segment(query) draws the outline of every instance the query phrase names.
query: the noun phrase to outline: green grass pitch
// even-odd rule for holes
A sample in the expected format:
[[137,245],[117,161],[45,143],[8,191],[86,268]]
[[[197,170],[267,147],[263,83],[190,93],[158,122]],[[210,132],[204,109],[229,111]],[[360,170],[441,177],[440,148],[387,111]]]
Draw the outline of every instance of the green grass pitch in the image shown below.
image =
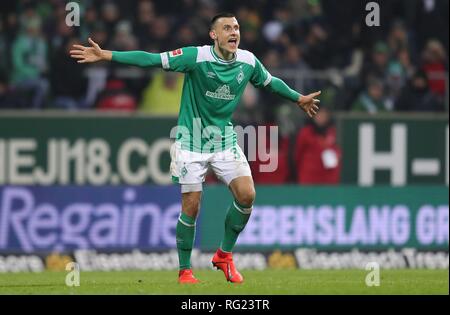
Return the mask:
[[0,274],[0,294],[140,294],[173,294],[206,295],[213,294],[240,295],[244,294],[267,295],[286,294],[290,295],[357,294],[371,295],[384,294],[449,294],[449,270],[380,270],[380,287],[369,287],[365,285],[365,279],[367,272],[363,270],[279,270],[269,269],[264,271],[242,270],[245,279],[245,283],[237,285],[226,282],[222,272],[210,270],[199,270],[194,273],[203,283],[195,285],[178,285],[176,271],[122,271],[100,272],[80,272],[80,287],[66,287],[65,280],[67,273],[63,272],[23,273],[14,273]]

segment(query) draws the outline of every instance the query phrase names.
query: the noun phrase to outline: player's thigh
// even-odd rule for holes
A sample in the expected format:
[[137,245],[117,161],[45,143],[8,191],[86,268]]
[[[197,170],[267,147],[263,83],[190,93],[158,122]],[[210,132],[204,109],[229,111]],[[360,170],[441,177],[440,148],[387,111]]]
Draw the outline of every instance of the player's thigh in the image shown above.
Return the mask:
[[216,153],[210,163],[213,170],[219,179],[229,186],[233,180],[242,177],[250,177],[251,182],[253,182],[251,179],[251,172],[250,167],[246,158],[239,146],[236,145],[235,147],[229,149],[222,152]]
[[174,143],[171,148],[171,160],[170,169],[173,182],[183,185],[182,188],[188,188],[186,189],[182,189],[182,193],[185,193],[195,191],[202,191],[196,188],[198,184],[200,188],[204,181],[208,167],[207,156],[201,153],[193,152],[181,149],[179,143]]

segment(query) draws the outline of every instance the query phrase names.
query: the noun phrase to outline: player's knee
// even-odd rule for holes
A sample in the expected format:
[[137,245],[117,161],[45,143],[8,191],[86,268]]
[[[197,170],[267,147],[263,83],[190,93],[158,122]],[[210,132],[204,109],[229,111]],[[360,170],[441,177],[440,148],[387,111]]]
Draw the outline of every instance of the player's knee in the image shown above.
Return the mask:
[[189,216],[195,218],[197,217],[199,210],[200,206],[200,202],[198,201],[194,201],[187,203],[182,210]]
[[237,200],[240,205],[248,207],[251,208],[255,199],[256,195],[255,189],[252,187],[251,187],[244,190],[239,191],[239,192],[236,197]]
[[198,214],[200,207],[200,203],[201,197],[200,199],[201,194],[196,192],[194,193],[187,193],[183,194],[182,203],[182,209],[184,213],[191,217],[196,218]]

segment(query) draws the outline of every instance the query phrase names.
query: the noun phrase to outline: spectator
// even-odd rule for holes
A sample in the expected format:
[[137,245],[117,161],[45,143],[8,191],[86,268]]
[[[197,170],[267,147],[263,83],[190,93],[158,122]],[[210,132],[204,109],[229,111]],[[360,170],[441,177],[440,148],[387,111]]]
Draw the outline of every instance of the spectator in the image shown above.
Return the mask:
[[292,13],[290,9],[285,5],[281,5],[274,9],[273,18],[263,25],[262,33],[265,41],[270,45],[279,49],[284,49],[291,42],[291,38],[287,32],[292,23]]
[[76,63],[70,57],[70,52],[73,44],[77,44],[79,42],[74,38],[67,40],[64,46],[58,50],[52,61],[51,68],[51,75],[52,91],[54,95],[54,106],[63,109],[84,109],[87,107],[85,94],[87,83],[86,77],[83,75],[84,67]]
[[101,8],[102,21],[104,22],[108,34],[110,34],[114,33],[114,29],[116,25],[120,19],[120,14],[119,9],[115,3],[110,1],[105,1]]
[[315,23],[311,25],[308,33],[305,40],[305,56],[304,56],[306,63],[314,69],[324,69],[330,66],[330,63],[332,51],[328,44],[328,32],[320,23]]
[[123,81],[116,79],[111,79],[107,81],[105,90],[100,94],[96,106],[100,110],[128,111],[132,111],[136,110],[137,104],[135,97],[128,92]]
[[280,66],[281,60],[281,56],[277,50],[275,49],[269,49],[265,54],[263,59],[263,63],[267,68],[274,69],[278,69]]
[[[50,51],[64,49],[65,42],[70,38],[76,36],[76,28],[71,26],[66,23],[66,18],[67,12],[65,9],[65,4],[61,2],[54,3],[53,15],[48,18],[43,25],[43,29],[45,36],[48,40]],[[51,55],[50,59],[53,57]]]
[[0,74],[0,109],[11,109],[23,107],[24,100],[18,95],[11,88],[7,83],[6,77]]
[[176,39],[177,47],[191,46],[196,42],[196,38],[193,29],[192,25],[188,24],[184,24],[180,26],[179,31],[176,35]]
[[[87,78],[86,105],[89,108],[95,108],[95,103],[98,98],[99,94],[105,89],[108,76],[108,70],[107,66],[103,63],[92,65],[88,65],[86,68],[85,74]],[[109,46],[109,40],[105,25],[99,20],[93,27],[93,31],[91,35],[92,39],[100,45],[105,46]]]
[[80,38],[82,39],[86,39],[91,35],[96,23],[98,20],[98,14],[96,9],[95,6],[89,6],[88,8],[87,6],[85,13],[83,17],[83,23],[80,23]]
[[385,81],[387,77],[388,64],[390,58],[389,53],[389,48],[385,42],[379,41],[374,45],[373,50],[370,57],[371,57],[370,62],[366,63],[365,67],[363,71],[363,77],[362,75],[363,82],[367,82],[369,77],[373,77],[377,78],[382,81]]
[[397,53],[397,59],[398,61],[402,66],[407,79],[411,78],[412,76],[415,72],[415,68],[411,60],[411,57],[408,49],[404,48],[400,49]]
[[303,59],[303,57],[301,49],[298,45],[292,44],[290,44],[287,48],[284,61],[282,64],[282,68],[295,70],[300,71],[308,70],[309,68],[308,66]]
[[139,108],[142,111],[150,114],[154,114],[177,115],[179,111],[183,81],[183,75],[171,72],[157,71],[153,78],[149,83],[148,87],[143,92],[143,98]]
[[26,93],[32,92],[31,108],[36,109],[42,108],[49,89],[49,81],[44,77],[48,69],[47,58],[48,45],[41,35],[41,22],[37,14],[33,16],[24,21],[24,31],[16,39],[13,44],[12,51],[12,61],[13,65],[12,80],[14,87]]
[[384,89],[382,81],[372,78],[367,81],[369,81],[367,89],[360,94],[355,102],[352,106],[352,110],[357,111],[361,111],[373,114],[384,111],[389,110],[385,102],[384,97]]
[[436,96],[432,93],[429,88],[426,73],[422,71],[418,71],[411,79],[407,86],[403,89],[401,94],[395,106],[396,110],[403,111],[440,111],[444,110],[443,104],[438,100]]
[[395,21],[391,29],[387,40],[390,51],[394,53],[394,54],[398,53],[401,49],[409,48],[409,42],[407,32],[404,24],[402,21],[398,20],[399,21]]
[[146,35],[146,39],[144,42],[145,48],[146,46],[149,51],[153,50],[164,51],[171,50],[176,48],[171,41],[171,26],[168,17],[162,16],[155,18],[152,22],[148,27],[148,31]]
[[[9,1],[1,1],[0,28],[0,72],[6,77],[8,88],[19,99],[11,103],[22,104],[22,99],[30,99],[27,106],[43,107],[47,91],[51,92],[49,100],[61,97],[61,84],[52,77],[56,70],[52,68],[61,57],[68,39],[77,38],[81,43],[91,37],[102,46],[110,50],[145,50],[151,52],[161,52],[185,46],[203,45],[209,41],[207,29],[211,17],[219,11],[230,11],[236,14],[241,27],[241,48],[250,50],[263,62],[267,69],[302,91],[317,89],[322,90],[331,83],[336,91],[333,107],[349,111],[362,95],[361,91],[368,91],[369,78],[379,79],[384,87],[381,109],[390,111],[396,103],[406,83],[412,76],[417,68],[427,72],[429,89],[438,97],[438,102],[446,103],[448,92],[445,80],[448,75],[448,0],[387,1],[380,7],[381,23],[380,27],[367,27],[363,14],[358,14],[363,8],[360,0],[346,0],[345,6],[334,0],[285,0],[280,2],[263,0],[239,2],[234,1],[184,0],[166,1],[162,0],[106,1],[91,0],[80,3],[81,13],[81,26],[72,28],[65,23],[66,14],[65,2],[60,0],[22,0],[16,3]],[[93,108],[97,96],[105,87],[107,77],[111,75],[123,79],[137,99],[142,99],[142,92],[152,74],[147,70],[115,65],[111,66],[98,65],[85,67],[88,82],[86,94],[88,107]],[[280,99],[261,90],[260,104],[266,124],[273,122],[280,107]],[[38,44],[31,54],[24,53],[24,37]],[[51,89],[46,80],[47,73],[52,74]],[[33,31],[33,24],[42,24]],[[311,69],[310,75],[301,70]],[[31,25],[27,29],[20,26]]]
[[387,76],[385,84],[386,84],[385,107],[389,110],[393,110],[395,101],[397,100],[401,92],[401,90],[404,86],[407,80],[405,71],[401,64],[397,60],[393,60],[389,65],[387,71]]
[[[91,38],[100,45],[104,46],[108,46],[110,43],[110,34],[114,34],[112,32],[108,32],[106,25],[101,21],[99,21],[95,23],[93,27],[92,32],[90,35]],[[83,39],[84,42],[87,39]]]
[[261,26],[260,18],[257,12],[249,9],[245,7],[243,7],[237,11],[237,17],[238,21],[242,21],[241,24],[241,41],[243,48],[252,51],[254,54],[259,55],[265,51],[266,46],[264,42],[260,40],[259,34],[259,30]]
[[336,135],[336,129],[330,111],[324,107],[308,124],[299,131],[294,152],[294,158],[297,169],[297,183],[304,185],[314,185],[323,184],[334,185],[340,183],[341,157],[341,150],[337,144]]
[[137,38],[138,36],[140,47],[144,46],[146,40],[148,28],[152,23],[156,17],[155,9],[152,1],[146,0],[141,0],[138,4],[136,12],[137,19],[135,21],[134,29],[135,27]]
[[439,41],[435,40],[430,40],[427,44],[423,53],[423,64],[422,69],[426,72],[428,80],[428,84],[432,92],[439,96],[443,98],[445,96],[446,86],[445,78],[446,74],[446,54],[445,50],[443,46]]
[[[281,70],[290,71],[296,71],[301,72],[310,70],[310,68],[303,58],[303,53],[299,45],[292,44],[288,44],[284,54],[285,58],[281,62]],[[297,82],[293,79],[285,79],[286,84],[295,87]]]
[[138,43],[137,39],[132,32],[131,23],[126,20],[121,20],[117,25],[115,29],[116,30],[112,42],[112,46],[114,50],[122,50],[126,51],[133,50],[138,50]]
[[260,106],[259,91],[251,85],[247,85],[242,96],[241,103],[235,111],[233,118],[237,125],[247,126],[250,125],[256,126],[264,123],[263,111]]

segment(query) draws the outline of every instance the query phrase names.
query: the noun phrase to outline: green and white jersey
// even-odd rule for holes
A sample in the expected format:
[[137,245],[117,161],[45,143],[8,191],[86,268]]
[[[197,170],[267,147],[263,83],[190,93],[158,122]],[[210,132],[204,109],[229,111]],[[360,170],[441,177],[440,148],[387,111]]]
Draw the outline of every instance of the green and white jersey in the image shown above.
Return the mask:
[[248,82],[252,83],[256,87],[263,87],[268,85],[273,78],[257,58],[251,52],[239,49],[232,60],[227,61],[218,57],[212,46],[202,46],[200,47],[187,47],[168,52],[164,52],[160,54],[163,69],[185,73],[178,123],[177,141],[181,141],[183,149],[198,152],[215,152],[224,150],[236,144],[236,137],[231,120],[232,115],[241,97]]

